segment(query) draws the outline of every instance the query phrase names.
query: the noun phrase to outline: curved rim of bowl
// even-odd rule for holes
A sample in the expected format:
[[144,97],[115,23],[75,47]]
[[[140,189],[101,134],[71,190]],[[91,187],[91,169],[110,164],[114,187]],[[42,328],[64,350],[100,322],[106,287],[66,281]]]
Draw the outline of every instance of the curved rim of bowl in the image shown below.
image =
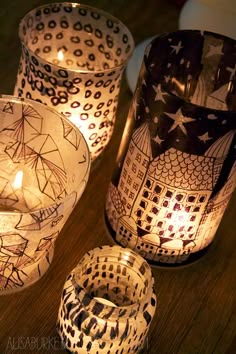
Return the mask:
[[[139,310],[141,305],[147,302],[147,297],[149,302],[154,293],[154,278],[152,272],[151,267],[145,259],[140,255],[129,248],[124,248],[118,245],[102,245],[101,247],[97,247],[85,253],[71,273],[72,276],[71,281],[74,287],[77,285],[79,285],[80,289],[80,293],[83,297],[86,295],[90,297],[91,300],[90,304],[93,306],[100,301],[95,297],[89,294],[86,289],[82,286],[78,284],[77,279],[79,278],[82,270],[83,262],[89,260],[89,257],[94,256],[92,261],[96,261],[98,256],[108,258],[109,258],[111,262],[113,258],[117,258],[117,255],[113,255],[112,252],[120,252],[124,256],[125,256],[121,263],[117,262],[115,263],[120,264],[124,264],[129,267],[129,255],[135,258],[136,265],[138,268],[139,274],[136,275],[140,277],[141,272],[140,268],[144,264],[148,273],[145,277],[148,277],[150,281],[145,295],[139,298],[134,302],[128,305],[119,305],[113,306],[108,304],[104,304],[104,309],[108,310],[112,308],[113,310],[111,317],[115,316],[119,316],[120,311],[124,309],[128,310],[133,314],[132,318]],[[75,298],[78,301],[77,295]]]
[[[203,37],[205,34],[209,35],[229,41],[234,42],[236,47],[236,40],[221,34],[209,31],[204,31],[192,29],[182,29],[184,30],[179,30],[171,32],[168,32],[162,33],[154,37],[145,49],[143,60],[144,66],[145,64],[145,69],[150,76],[152,76],[150,69],[150,67],[147,62],[148,60],[149,52],[154,42],[160,39],[166,38],[171,35],[177,33],[202,33]],[[184,97],[178,96],[168,89],[168,84],[164,84],[163,82],[158,82],[157,80],[153,80],[153,83],[158,84],[156,85],[160,84],[162,91],[170,96],[175,98],[187,105],[196,109],[200,109],[204,110],[209,111],[209,114],[214,112],[218,114],[236,114],[236,109],[234,110],[226,110],[209,107],[207,107],[203,105],[192,103],[191,101],[187,101]]]
[[[94,7],[89,5],[71,2],[56,2],[54,3],[50,3],[39,6],[27,12],[24,16],[20,21],[18,28],[18,35],[20,39],[21,43],[23,43],[32,56],[35,56],[40,61],[50,65],[58,69],[71,71],[75,73],[79,73],[83,74],[90,73],[96,74],[107,73],[111,72],[115,70],[121,69],[125,66],[132,55],[133,51],[134,51],[135,45],[134,39],[132,34],[128,27],[120,20],[116,17],[109,13],[99,8]],[[108,19],[110,19],[124,27],[129,35],[131,41],[130,45],[131,47],[129,52],[126,56],[125,60],[121,64],[117,65],[113,65],[111,68],[95,70],[84,70],[80,69],[68,68],[58,65],[56,65],[36,54],[30,49],[26,43],[22,34],[22,29],[23,23],[27,16],[36,11],[48,7],[58,6],[56,5],[63,6],[68,6],[72,8],[80,8],[92,10],[102,15]]]
[[[86,147],[88,158],[87,167],[83,176],[81,179],[81,184],[83,180],[88,180],[91,166],[91,155],[87,142],[78,127],[75,126],[65,115],[61,114],[54,109],[38,101],[33,100],[31,99],[18,97],[13,95],[10,95],[0,94],[0,101],[9,101],[19,103],[25,103],[31,106],[35,105],[43,107],[47,110],[48,110],[55,115],[64,120],[70,125],[71,125],[73,129],[77,130],[80,134]],[[40,208],[33,209],[32,211],[22,211],[18,210],[6,211],[2,210],[0,213],[2,215],[11,215],[24,214],[36,213],[40,211],[41,210],[45,210],[51,207],[56,204],[60,204],[65,202],[69,197],[69,196],[70,195],[66,196],[62,199],[57,199],[51,203],[48,204],[48,206]],[[82,195],[84,191],[83,189],[82,193]]]

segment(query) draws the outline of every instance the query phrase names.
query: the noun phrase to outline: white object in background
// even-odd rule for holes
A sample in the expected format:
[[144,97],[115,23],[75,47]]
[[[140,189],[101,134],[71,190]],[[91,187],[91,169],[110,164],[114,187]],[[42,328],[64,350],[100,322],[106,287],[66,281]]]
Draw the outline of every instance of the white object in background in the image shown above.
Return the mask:
[[149,37],[143,41],[138,44],[135,48],[126,68],[126,77],[128,85],[131,91],[134,92],[136,85],[138,77],[142,62],[145,50],[145,49],[154,37]]
[[179,29],[193,29],[204,30],[222,34],[223,35],[236,39],[236,4],[235,0],[188,0],[184,5],[180,13],[179,20]]

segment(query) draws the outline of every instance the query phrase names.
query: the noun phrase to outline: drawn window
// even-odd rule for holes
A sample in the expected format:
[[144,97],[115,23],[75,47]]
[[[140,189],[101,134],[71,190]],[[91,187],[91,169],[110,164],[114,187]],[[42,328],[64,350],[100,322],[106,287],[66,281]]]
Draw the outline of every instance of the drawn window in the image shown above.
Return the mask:
[[137,224],[141,227],[143,222],[140,220],[139,221],[138,219]]
[[120,184],[120,187],[123,191],[124,185],[124,181],[122,180]]
[[122,201],[123,205],[126,205],[127,202],[125,197],[124,199],[123,197]]
[[144,173],[140,170],[139,169],[137,176],[138,178],[142,179],[144,175]]
[[152,206],[151,212],[156,215],[157,215],[159,211],[158,208],[154,206],[153,208]]
[[141,155],[142,154],[138,153],[137,152],[135,160],[136,159],[140,164],[141,160]]
[[190,221],[195,221],[196,217],[197,216],[191,216]]
[[126,161],[127,166],[129,166],[131,161],[132,160],[128,157]]
[[137,167],[135,163],[133,163],[132,166],[132,170],[135,174],[137,170]]
[[181,209],[181,205],[179,203],[175,203],[174,208],[172,208],[176,211],[179,211]]
[[149,223],[151,223],[153,219],[153,218],[148,215],[146,217],[146,221]]
[[181,232],[184,230],[184,226],[181,226],[179,229],[180,233]]
[[159,202],[159,198],[156,196],[154,196],[152,200],[154,203],[158,203]]
[[130,208],[132,207],[130,203],[128,203],[127,206],[128,209],[132,209]]
[[127,182],[128,185],[131,185],[132,181],[132,177],[131,179],[130,175],[128,175]]
[[148,189],[151,189],[152,185],[152,181],[149,179],[147,179],[145,185]]
[[148,198],[149,196],[149,192],[146,190],[144,190],[142,195],[144,196],[142,197]]
[[177,201],[181,201],[182,200],[184,196],[181,194],[177,194],[175,198],[176,198]]
[[132,192],[131,193],[130,191],[129,198],[134,199],[135,194]]
[[127,175],[127,171],[124,167],[123,172],[123,176],[125,179]]
[[145,209],[147,206],[147,202],[143,200],[141,200],[140,205],[141,207]]
[[191,197],[191,194],[188,198],[188,202],[192,203],[195,202],[196,197],[192,195]]
[[199,197],[199,202],[201,203],[205,202],[206,199],[206,195],[203,195]]
[[193,210],[193,212],[199,212],[200,211],[200,207],[195,207]]
[[134,182],[133,184],[133,188],[137,191],[139,187],[139,184],[138,184]]
[[124,193],[127,195],[129,191],[127,187],[124,188]]
[[145,167],[149,166],[148,165],[148,160],[146,159],[144,159],[142,165]]
[[160,194],[162,190],[162,189],[158,184],[154,187],[156,188],[154,189],[157,194]]
[[133,154],[134,149],[134,145],[132,143],[129,148],[130,153]]
[[166,200],[164,200],[163,205],[164,207],[168,207],[169,206],[169,202]]
[[145,229],[148,231],[150,231],[151,227],[151,225],[147,225]]
[[172,213],[167,213],[166,217],[169,219],[171,219],[172,215]]
[[161,227],[160,228],[163,226],[163,222],[159,221],[158,223],[157,221],[157,227]]
[[136,213],[137,216],[140,217],[142,216],[143,212],[141,209],[138,209]]
[[168,190],[167,189],[165,196],[168,198],[172,198],[173,194],[174,193],[170,191]]

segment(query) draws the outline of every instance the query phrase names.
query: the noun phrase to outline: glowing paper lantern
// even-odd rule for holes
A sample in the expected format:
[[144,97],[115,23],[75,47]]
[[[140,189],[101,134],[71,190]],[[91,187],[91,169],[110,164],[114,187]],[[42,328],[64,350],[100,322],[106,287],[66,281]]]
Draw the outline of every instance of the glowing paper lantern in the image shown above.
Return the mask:
[[0,247],[0,294],[12,292],[23,289],[38,280],[48,268],[52,260],[55,240],[84,190],[88,178],[90,166],[90,154],[86,143],[81,133],[68,119],[42,104],[31,100],[18,99],[11,96],[0,96]]
[[100,352],[121,354],[122,353],[136,354],[143,348],[150,324],[154,315],[156,307],[156,297],[153,290],[154,281],[152,276],[150,267],[144,259],[129,249],[125,249],[119,246],[104,246],[87,252],[76,267],[69,275],[64,285],[58,317],[58,332],[66,348],[73,353],[88,353],[95,354]]
[[114,128],[120,83],[123,71],[134,47],[132,35],[123,23],[104,11],[84,5],[73,3],[56,3],[54,4],[44,5],[31,11],[22,19],[19,29],[19,34],[22,45],[22,53],[15,90],[15,94],[24,97],[35,99],[53,107],[58,111],[64,114],[80,129],[88,144],[93,161],[101,153],[110,140]]
[[106,203],[106,222],[113,237],[119,244],[133,249],[151,262],[173,264],[191,261],[200,255],[212,241],[235,186],[236,172],[235,154],[236,106],[235,92],[236,42],[232,39],[208,32],[186,30],[163,35],[154,39],[146,50],[136,90],[130,110],[129,117],[118,154],[116,168],[108,191]]

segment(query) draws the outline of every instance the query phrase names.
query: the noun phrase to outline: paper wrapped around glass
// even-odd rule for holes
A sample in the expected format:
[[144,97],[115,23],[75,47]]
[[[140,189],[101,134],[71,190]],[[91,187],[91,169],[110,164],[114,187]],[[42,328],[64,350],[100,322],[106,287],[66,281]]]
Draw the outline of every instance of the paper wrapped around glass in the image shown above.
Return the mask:
[[156,296],[153,289],[154,283],[150,267],[142,257],[131,250],[116,246],[103,246],[92,250],[85,254],[73,271],[69,275],[64,286],[58,316],[57,330],[65,347],[73,354],[88,353],[92,354],[103,353],[129,354],[139,353],[143,348],[150,325],[156,309]]
[[201,255],[212,241],[235,186],[236,174],[235,152],[236,146],[235,130],[236,124],[236,41],[213,33],[187,30],[162,35],[154,39],[146,50],[136,89],[118,154],[114,174],[110,183],[106,201],[106,221],[111,234],[119,244],[133,249],[154,264],[175,264],[189,262]]
[[55,3],[41,6],[29,12],[20,22],[19,31],[22,47],[22,51],[15,90],[15,95],[39,100],[67,116],[82,132],[89,146],[92,160],[99,156],[111,138],[114,126],[121,80],[123,71],[134,48],[133,38],[127,27],[120,21],[104,11],[86,5],[69,3]]
[[5,294],[23,289],[38,280],[48,268],[52,260],[55,240],[85,188],[89,174],[90,162],[89,150],[85,140],[80,132],[67,118],[41,103],[26,99],[18,99],[11,96],[0,96],[0,231],[0,294]]

